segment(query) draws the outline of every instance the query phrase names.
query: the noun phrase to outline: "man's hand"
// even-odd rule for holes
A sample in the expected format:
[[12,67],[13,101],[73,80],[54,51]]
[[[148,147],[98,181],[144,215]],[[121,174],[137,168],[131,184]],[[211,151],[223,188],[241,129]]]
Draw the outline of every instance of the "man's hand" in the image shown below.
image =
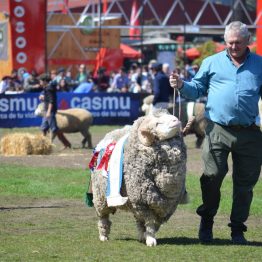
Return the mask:
[[174,88],[178,89],[182,88],[183,84],[183,82],[181,78],[180,78],[178,74],[174,73],[172,73],[169,78],[169,81],[172,88]]
[[46,118],[50,118],[51,117],[51,113],[48,111],[47,111],[45,116]]

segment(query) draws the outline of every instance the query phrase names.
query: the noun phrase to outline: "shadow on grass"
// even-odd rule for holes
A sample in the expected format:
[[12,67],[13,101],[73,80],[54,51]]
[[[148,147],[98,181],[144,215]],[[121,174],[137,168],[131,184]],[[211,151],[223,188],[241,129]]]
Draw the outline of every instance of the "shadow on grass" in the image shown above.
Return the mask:
[[61,206],[57,205],[58,206],[24,206],[8,207],[0,207],[0,211],[7,211],[23,209],[36,209],[51,208],[64,208],[69,206],[70,205],[65,205]]
[[[167,244],[172,245],[185,245],[200,244],[199,240],[196,238],[178,237],[176,238],[166,238],[158,239],[157,241],[159,245],[163,245]],[[228,239],[221,239],[215,238],[212,243],[204,244],[202,245],[215,246],[232,245],[231,241]],[[250,241],[249,243],[248,241],[248,246],[262,246],[262,242]]]
[[[176,238],[161,238],[157,239],[157,245],[199,245],[200,243],[198,239],[198,238],[178,237],[174,237]],[[212,243],[204,244],[201,245],[206,246],[225,246],[232,245],[231,241],[228,239],[219,239],[215,238]],[[247,246],[262,246],[262,242],[253,241],[249,241]],[[135,241],[136,241],[136,239],[130,238],[124,238],[120,239],[120,238],[116,240]]]

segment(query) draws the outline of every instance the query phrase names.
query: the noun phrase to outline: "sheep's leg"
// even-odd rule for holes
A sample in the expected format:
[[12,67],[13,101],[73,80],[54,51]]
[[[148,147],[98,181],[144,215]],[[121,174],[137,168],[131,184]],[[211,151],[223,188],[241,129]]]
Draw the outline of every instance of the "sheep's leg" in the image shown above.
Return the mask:
[[89,149],[93,148],[92,141],[92,137],[89,131],[88,130],[87,135],[88,148],[91,148]]
[[52,144],[56,136],[56,132],[52,132],[52,130],[50,135],[51,137],[51,142]]
[[87,139],[85,137],[82,141],[82,148],[85,148],[85,146]]
[[138,233],[138,238],[139,242],[145,243],[146,241],[145,236],[146,228],[144,222],[142,222],[138,220],[136,220],[136,224]]
[[89,148],[93,148],[92,142],[92,138],[90,132],[88,131],[81,131],[82,136],[83,134],[84,139],[82,141],[82,147],[84,148],[87,141],[88,147]]
[[98,223],[99,237],[100,241],[104,242],[105,241],[109,240],[109,237],[111,225],[111,221],[109,219],[109,215],[105,217],[99,219]]
[[156,246],[157,245],[157,241],[155,237],[155,235],[158,230],[160,226],[153,222],[150,222],[146,224],[146,231],[145,233],[146,245],[152,247],[152,246]]
[[61,141],[65,148],[71,148],[71,144],[64,135],[62,131],[61,133],[61,130],[56,130],[58,131],[54,132],[57,136],[60,141]]

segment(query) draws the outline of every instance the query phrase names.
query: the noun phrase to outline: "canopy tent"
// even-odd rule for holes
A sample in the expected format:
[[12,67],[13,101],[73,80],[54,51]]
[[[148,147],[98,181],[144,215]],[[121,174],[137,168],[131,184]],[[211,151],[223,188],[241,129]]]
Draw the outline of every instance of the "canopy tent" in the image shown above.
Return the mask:
[[140,52],[125,44],[121,43],[120,45],[120,49],[121,49],[123,53],[123,57],[125,58],[129,58],[136,59],[141,58],[142,55],[141,52]]
[[193,60],[199,57],[201,54],[199,50],[197,48],[193,47],[194,48],[190,48],[185,51],[186,55],[189,59]]
[[168,44],[175,44],[178,42],[176,41],[168,38],[162,37],[152,37],[145,39],[142,41],[138,41],[130,45],[134,46],[149,45]]
[[[200,57],[201,53],[196,47],[193,47],[186,50],[186,55],[189,59],[193,60],[199,57]],[[223,44],[218,42],[214,42],[215,46],[215,52],[217,53],[224,50],[226,47],[227,46]]]

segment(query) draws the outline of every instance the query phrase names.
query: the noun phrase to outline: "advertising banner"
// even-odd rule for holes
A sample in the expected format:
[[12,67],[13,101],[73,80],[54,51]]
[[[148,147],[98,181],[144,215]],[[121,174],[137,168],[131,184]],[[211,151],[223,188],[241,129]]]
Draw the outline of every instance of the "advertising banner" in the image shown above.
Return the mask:
[[39,73],[43,72],[45,71],[46,35],[46,0],[36,0],[32,1],[26,0],[10,0],[10,16],[12,44],[12,54],[13,68],[18,69],[18,70],[24,68],[30,71],[34,69]]
[[[77,108],[81,108],[89,110],[94,115],[94,125],[122,125],[131,124],[140,116],[141,94],[100,93],[82,94],[66,93],[58,93],[58,109]],[[33,114],[35,109],[39,103],[39,93],[26,93],[28,94],[10,95],[0,95],[0,128],[29,127],[36,126],[40,126],[41,122],[41,117],[37,117]]]

